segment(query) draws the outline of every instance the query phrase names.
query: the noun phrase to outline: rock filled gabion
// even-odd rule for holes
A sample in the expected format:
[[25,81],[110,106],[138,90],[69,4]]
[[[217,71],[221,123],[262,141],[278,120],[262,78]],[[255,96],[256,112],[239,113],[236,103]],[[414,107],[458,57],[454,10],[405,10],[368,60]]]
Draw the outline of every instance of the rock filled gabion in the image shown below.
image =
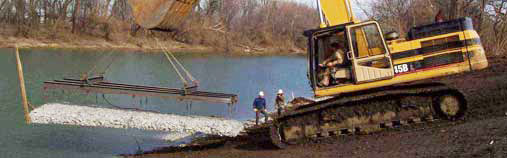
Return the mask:
[[116,109],[96,107],[71,105],[52,103],[43,105],[33,110],[30,114],[33,123],[40,124],[49,124],[74,125],[88,127],[124,128],[132,128],[145,130],[166,131],[170,132],[187,133],[191,134],[198,132],[211,135],[228,136],[235,137],[244,129],[244,124],[240,121],[221,118],[198,116],[185,116],[169,114],[163,114],[150,112],[132,111],[120,109]]

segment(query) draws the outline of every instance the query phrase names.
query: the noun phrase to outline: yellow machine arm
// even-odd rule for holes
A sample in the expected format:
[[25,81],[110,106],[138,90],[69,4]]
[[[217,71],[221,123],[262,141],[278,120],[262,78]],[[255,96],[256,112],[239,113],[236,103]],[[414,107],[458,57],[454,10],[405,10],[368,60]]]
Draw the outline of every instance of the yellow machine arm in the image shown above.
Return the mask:
[[318,5],[320,18],[321,22],[320,26],[321,28],[343,24],[353,22],[355,22],[354,14],[353,14],[351,6],[350,0],[316,0]]

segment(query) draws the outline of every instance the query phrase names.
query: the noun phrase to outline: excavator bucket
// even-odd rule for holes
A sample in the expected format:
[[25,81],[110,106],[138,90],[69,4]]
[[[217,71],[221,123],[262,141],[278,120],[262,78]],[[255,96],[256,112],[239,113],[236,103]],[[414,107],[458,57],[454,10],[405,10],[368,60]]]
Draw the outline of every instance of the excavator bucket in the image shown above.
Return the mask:
[[132,9],[134,18],[136,23],[142,27],[148,29],[160,30],[164,30],[168,31],[176,29],[182,22],[199,0],[127,0]]

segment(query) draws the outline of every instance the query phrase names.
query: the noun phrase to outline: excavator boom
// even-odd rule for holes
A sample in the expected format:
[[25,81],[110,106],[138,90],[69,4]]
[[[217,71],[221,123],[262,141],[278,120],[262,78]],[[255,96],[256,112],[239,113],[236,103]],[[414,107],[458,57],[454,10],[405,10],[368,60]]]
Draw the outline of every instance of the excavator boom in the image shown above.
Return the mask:
[[350,1],[348,0],[317,0],[321,22],[320,28],[321,27],[322,28],[332,26],[354,22],[355,22],[354,14],[353,14]]

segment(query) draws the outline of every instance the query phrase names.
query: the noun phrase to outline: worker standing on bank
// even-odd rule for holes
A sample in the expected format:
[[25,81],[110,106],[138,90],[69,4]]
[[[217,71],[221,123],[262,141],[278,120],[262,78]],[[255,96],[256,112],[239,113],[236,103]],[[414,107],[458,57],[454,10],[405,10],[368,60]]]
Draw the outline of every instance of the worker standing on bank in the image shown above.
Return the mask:
[[256,113],[256,125],[258,125],[260,114],[261,113],[263,114],[265,118],[265,122],[269,121],[268,120],[268,115],[266,111],[266,101],[264,97],[264,92],[260,90],[259,95],[257,98],[256,97],[253,103],[253,108]]
[[277,95],[276,99],[275,100],[275,107],[277,110],[278,116],[280,116],[284,107],[285,107],[285,97],[282,89],[279,89]]

